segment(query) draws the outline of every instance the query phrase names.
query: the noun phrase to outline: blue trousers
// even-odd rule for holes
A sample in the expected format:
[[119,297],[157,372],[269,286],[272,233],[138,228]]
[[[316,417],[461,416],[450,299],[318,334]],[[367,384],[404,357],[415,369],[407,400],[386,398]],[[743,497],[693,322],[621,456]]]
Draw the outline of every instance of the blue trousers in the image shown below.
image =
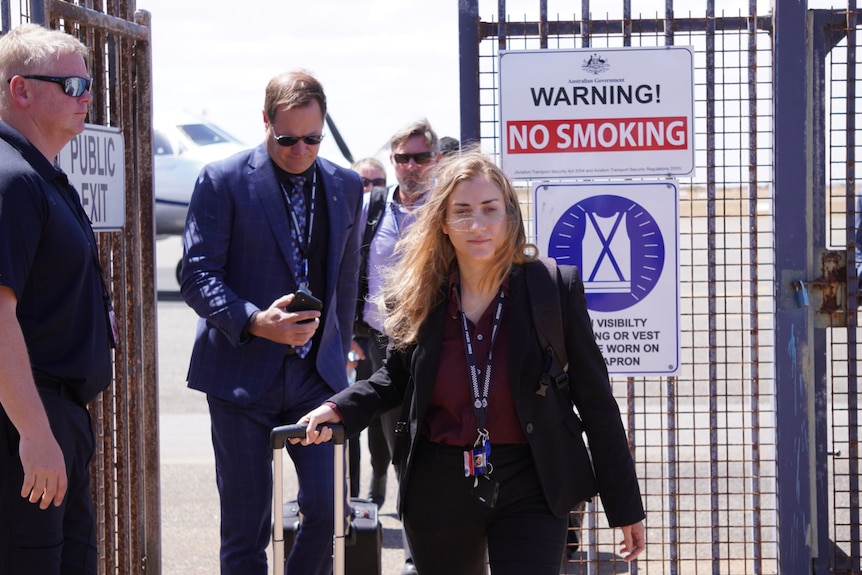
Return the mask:
[[90,488],[89,465],[95,447],[88,410],[65,398],[44,392],[41,397],[53,431],[63,453],[67,470],[68,490],[61,505],[43,510],[20,495],[23,479],[23,471],[18,451],[20,437],[4,412],[0,407],[0,574],[31,575],[95,575],[97,571],[97,558],[93,504]]
[[[272,452],[269,441],[271,428],[293,422],[332,395],[332,390],[321,380],[311,360],[304,360],[296,356],[286,356],[284,364],[270,390],[258,401],[251,405],[239,405],[208,396],[216,468],[216,477],[221,503],[221,575],[267,575],[266,552],[272,529]],[[294,463],[299,484],[298,503],[304,519],[286,564],[286,575],[329,575],[332,571],[333,516],[334,512],[333,492],[334,488],[333,447],[331,443],[313,446],[288,445],[287,450]],[[273,566],[272,573],[280,573],[280,566]]]

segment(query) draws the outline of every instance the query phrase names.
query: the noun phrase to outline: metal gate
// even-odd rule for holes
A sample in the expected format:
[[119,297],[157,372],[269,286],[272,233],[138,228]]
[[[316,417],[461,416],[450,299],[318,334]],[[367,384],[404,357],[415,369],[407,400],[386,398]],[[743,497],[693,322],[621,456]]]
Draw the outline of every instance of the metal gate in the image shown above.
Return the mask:
[[858,13],[853,0],[841,11],[808,10],[806,2],[749,2],[747,7],[729,15],[716,0],[665,1],[652,16],[632,12],[632,0],[557,2],[551,15],[548,0],[517,1],[517,13],[508,13],[506,1],[460,1],[462,142],[480,142],[484,151],[501,154],[498,63],[500,50],[679,45],[692,45],[695,52],[695,173],[681,181],[680,226],[681,367],[677,376],[613,378],[613,388],[623,411],[647,509],[647,552],[630,567],[614,554],[619,533],[608,530],[597,499],[587,506],[578,548],[562,566],[566,573],[775,574],[861,574],[859,514],[857,274],[854,267],[855,227],[856,32]]
[[813,216],[824,223],[823,235],[815,233],[815,252],[821,271],[815,283],[822,292],[820,309],[816,309],[813,344],[816,358],[821,358],[822,366],[815,363],[815,451],[817,479],[817,508],[828,510],[828,519],[823,521],[818,542],[826,553],[816,563],[820,572],[860,573],[860,511],[859,396],[858,389],[860,338],[857,309],[860,303],[856,262],[861,263],[862,245],[856,248],[862,221],[861,205],[856,202],[855,168],[857,116],[856,95],[859,80],[856,61],[859,11],[849,9],[843,12],[814,12],[810,15],[814,79],[812,85],[815,137],[824,144],[814,164],[814,197],[825,197],[822,207],[815,204]]
[[151,64],[149,13],[135,11],[135,0],[83,0],[70,3],[58,0],[1,0],[2,33],[23,22],[31,21],[73,34],[92,50],[88,68],[94,79],[88,123],[119,128],[125,139],[125,226],[121,232],[98,232],[101,263],[108,278],[119,325],[121,343],[114,352],[114,383],[89,407],[97,437],[97,450],[91,469],[96,511],[100,574],[157,574],[161,572],[157,393],[154,256]]

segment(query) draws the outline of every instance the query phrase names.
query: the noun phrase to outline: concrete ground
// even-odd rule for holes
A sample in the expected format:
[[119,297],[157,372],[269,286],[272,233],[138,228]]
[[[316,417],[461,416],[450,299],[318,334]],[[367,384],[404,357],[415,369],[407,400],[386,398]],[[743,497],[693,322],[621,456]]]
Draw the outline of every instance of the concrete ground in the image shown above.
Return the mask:
[[[167,575],[218,575],[219,571],[219,508],[209,430],[209,418],[204,394],[186,388],[185,380],[197,316],[180,300],[174,270],[182,251],[178,237],[157,241],[158,333],[162,534],[162,574]],[[403,564],[403,555],[400,523],[395,514],[395,483],[394,472],[390,466],[386,503],[380,510],[384,536],[382,555],[383,575],[399,575]],[[362,435],[361,494],[366,494],[371,475],[366,437]],[[295,483],[286,457],[285,494],[295,493]]]

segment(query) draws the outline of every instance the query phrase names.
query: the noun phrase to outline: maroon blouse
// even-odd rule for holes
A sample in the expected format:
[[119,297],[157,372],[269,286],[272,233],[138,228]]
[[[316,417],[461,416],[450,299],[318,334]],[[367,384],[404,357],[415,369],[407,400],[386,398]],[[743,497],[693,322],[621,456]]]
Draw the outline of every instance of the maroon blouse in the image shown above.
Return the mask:
[[[439,364],[422,432],[433,442],[456,446],[472,446],[478,436],[477,423],[473,407],[473,398],[465,348],[458,292],[457,274],[453,274],[449,283],[449,303],[442,336]],[[509,278],[503,283],[504,300],[501,324],[494,342],[492,373],[485,426],[489,433],[490,444],[511,444],[526,443],[511,395],[507,365],[509,346],[508,296]],[[482,372],[479,379],[481,388],[490,348],[493,320],[497,305],[495,298],[485,311],[476,325],[467,320],[477,365]]]

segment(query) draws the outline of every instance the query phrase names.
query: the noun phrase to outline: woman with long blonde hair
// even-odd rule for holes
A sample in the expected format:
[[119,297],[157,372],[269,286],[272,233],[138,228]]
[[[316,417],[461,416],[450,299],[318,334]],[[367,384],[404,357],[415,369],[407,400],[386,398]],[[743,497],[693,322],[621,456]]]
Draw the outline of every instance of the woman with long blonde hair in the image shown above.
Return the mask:
[[[303,445],[331,439],[327,422],[342,422],[347,436],[358,434],[376,413],[403,405],[398,431],[401,442],[394,455],[399,476],[399,509],[418,573],[422,575],[481,575],[486,551],[492,575],[557,575],[564,551],[568,512],[580,502],[599,493],[610,525],[622,527],[624,560],[631,561],[644,550],[643,508],[637,479],[617,404],[612,394],[605,364],[594,340],[578,268],[560,265],[554,279],[559,290],[566,352],[569,359],[568,387],[540,389],[546,355],[536,334],[526,267],[538,266],[547,274],[544,262],[536,262],[536,248],[527,242],[516,192],[502,171],[486,156],[472,150],[444,160],[438,167],[436,184],[398,248],[398,262],[388,271],[380,308],[388,310],[384,325],[391,342],[387,363],[371,377],[348,388],[299,420],[308,425]],[[584,431],[589,438],[589,453],[582,438]]]
[[537,252],[535,246],[527,243],[518,197],[514,188],[500,169],[481,153],[469,153],[441,162],[436,171],[437,187],[428,197],[410,231],[396,247],[398,263],[389,271],[383,292],[383,303],[389,302],[389,313],[384,321],[385,331],[398,348],[415,341],[418,329],[433,306],[446,296],[439,288],[447,279],[456,256],[454,247],[446,231],[447,219],[447,202],[456,187],[464,182],[484,178],[502,191],[501,215],[505,215],[505,228],[499,252],[489,264],[487,272],[479,276],[482,292],[495,292],[513,266],[535,259]]

